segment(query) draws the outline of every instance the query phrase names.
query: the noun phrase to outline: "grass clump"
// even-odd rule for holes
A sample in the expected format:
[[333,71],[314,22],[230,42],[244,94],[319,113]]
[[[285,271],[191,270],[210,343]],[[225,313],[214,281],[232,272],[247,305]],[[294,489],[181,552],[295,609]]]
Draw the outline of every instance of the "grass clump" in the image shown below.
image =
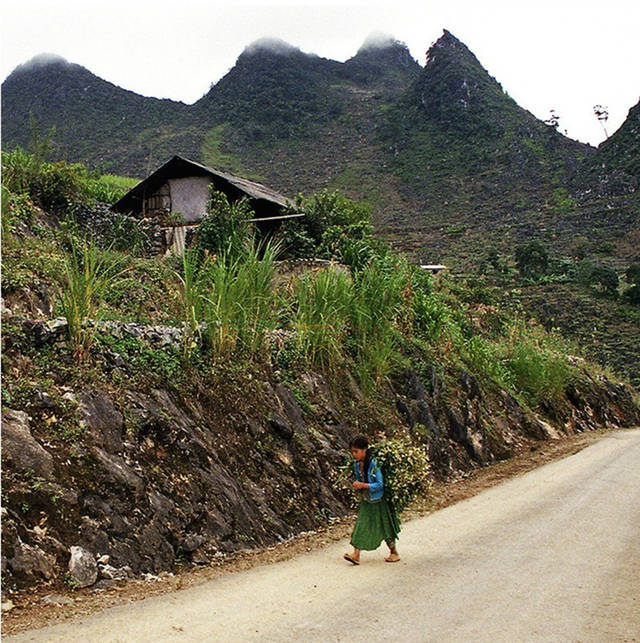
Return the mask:
[[72,243],[71,248],[64,261],[65,275],[62,285],[61,306],[68,325],[68,335],[75,360],[79,363],[85,361],[95,338],[96,326],[102,311],[104,296],[110,286],[123,272],[119,260],[113,261],[113,256],[100,250],[93,243],[83,243],[79,245]]
[[252,244],[242,256],[228,259],[225,255],[216,258],[206,270],[205,283],[202,287],[203,315],[206,325],[206,338],[215,358],[227,357],[235,349],[241,349],[251,355],[256,353],[266,346],[268,331],[275,327],[277,318],[276,299],[273,287],[274,265],[278,250],[276,245],[268,243],[262,247]]
[[349,329],[349,318],[354,298],[354,284],[352,278],[343,268],[330,267],[311,275],[305,275],[298,282],[293,293],[293,303],[295,311],[292,324],[297,333],[298,351],[309,363],[322,368],[329,368],[343,361],[345,340]]

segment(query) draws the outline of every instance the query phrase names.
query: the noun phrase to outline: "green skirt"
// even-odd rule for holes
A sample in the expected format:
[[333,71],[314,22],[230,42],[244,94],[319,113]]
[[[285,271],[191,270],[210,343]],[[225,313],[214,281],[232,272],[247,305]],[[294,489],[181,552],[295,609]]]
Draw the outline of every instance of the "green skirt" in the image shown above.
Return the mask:
[[373,502],[362,500],[358,515],[351,537],[351,543],[354,548],[361,550],[372,551],[378,548],[383,541],[391,540],[395,541],[401,529],[400,520],[393,506],[383,497],[381,501]]

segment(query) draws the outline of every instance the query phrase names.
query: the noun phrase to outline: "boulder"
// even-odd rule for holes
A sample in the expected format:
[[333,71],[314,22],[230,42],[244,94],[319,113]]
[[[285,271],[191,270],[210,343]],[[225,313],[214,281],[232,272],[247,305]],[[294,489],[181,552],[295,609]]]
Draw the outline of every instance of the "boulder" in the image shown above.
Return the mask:
[[40,579],[51,580],[55,575],[56,562],[54,557],[46,553],[38,547],[29,545],[20,541],[18,541],[14,547],[14,556],[7,561],[9,567],[15,576],[30,580]]
[[35,439],[31,434],[29,416],[23,412],[5,408],[2,412],[2,463],[9,468],[21,472],[32,471],[37,475],[43,477],[50,477],[53,472],[53,458]]
[[70,549],[69,571],[72,582],[79,588],[89,587],[95,583],[98,577],[98,567],[94,555],[82,547],[72,546]]

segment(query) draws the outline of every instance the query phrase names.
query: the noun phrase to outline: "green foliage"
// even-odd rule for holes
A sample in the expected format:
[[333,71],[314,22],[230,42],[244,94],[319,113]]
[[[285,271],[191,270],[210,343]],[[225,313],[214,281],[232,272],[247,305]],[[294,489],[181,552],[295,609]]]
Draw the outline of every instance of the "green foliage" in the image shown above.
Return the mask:
[[140,339],[126,336],[122,338],[116,338],[106,333],[97,333],[97,339],[111,350],[122,356],[127,365],[147,380],[154,378],[158,381],[171,383],[175,385],[183,376],[183,368],[180,353],[171,347],[153,348]]
[[231,260],[241,255],[244,251],[249,240],[250,233],[249,220],[253,217],[253,212],[245,199],[234,203],[230,202],[224,194],[215,190],[212,184],[210,190],[210,196],[207,208],[207,214],[198,226],[197,237],[197,243],[198,247]]
[[332,192],[324,190],[307,198],[299,196],[297,202],[297,207],[306,213],[305,220],[310,234],[316,243],[320,244],[327,229],[334,226],[341,228],[346,228],[353,226],[362,231],[371,230],[370,207],[347,198],[336,191]]
[[98,172],[87,171],[82,180],[83,184],[83,193],[86,199],[98,201],[103,203],[112,204],[116,202],[138,183],[137,179],[110,174],[100,175]]
[[198,344],[200,331],[199,325],[204,316],[206,297],[211,279],[211,258],[207,255],[201,260],[201,253],[196,249],[189,249],[182,254],[182,273],[177,273],[181,283],[181,300],[183,308],[184,329],[183,340],[183,348],[185,355],[189,358]]
[[589,285],[599,293],[605,296],[614,298],[617,297],[618,293],[619,278],[615,270],[609,266],[601,265],[596,265],[591,272],[589,279]]
[[28,194],[32,200],[46,211],[53,212],[61,212],[67,209],[71,203],[79,198],[82,187],[82,175],[87,169],[80,165],[69,165],[63,162],[47,163],[40,161],[36,156],[26,153],[19,147],[9,153],[3,153],[3,182],[12,192]]
[[434,344],[438,341],[444,329],[450,322],[449,310],[445,303],[438,298],[421,290],[417,290],[414,294],[412,305],[413,309],[413,323],[414,331],[420,334],[429,343]]
[[299,279],[294,289],[293,300],[294,310],[292,324],[297,333],[299,352],[308,362],[322,368],[328,368],[343,360],[344,343],[348,330],[349,315],[353,305],[354,285],[351,277],[340,268],[331,267],[312,274],[308,274]]
[[558,187],[553,190],[552,199],[555,211],[560,214],[565,214],[575,207],[576,202],[570,195],[568,189],[564,187]]
[[5,248],[13,243],[13,233],[16,221],[16,214],[14,210],[10,205],[10,192],[3,186],[0,191],[1,199],[1,224],[2,244]]
[[426,492],[429,487],[428,476],[430,467],[426,451],[421,447],[412,445],[409,441],[400,439],[393,439],[372,446],[373,456],[382,472],[385,490],[385,496],[391,501],[398,512],[403,511],[415,497]]
[[399,333],[412,327],[412,274],[407,260],[403,257],[388,256],[375,259],[356,274],[355,298],[351,313],[351,322],[355,352],[356,366],[361,384],[369,391],[390,373],[397,355]]
[[624,298],[631,304],[635,306],[640,306],[640,284],[634,284],[624,292]]
[[625,272],[625,276],[628,283],[638,285],[640,285],[640,264],[631,264]]
[[572,241],[569,249],[571,256],[575,259],[579,261],[584,260],[592,249],[592,244],[586,237],[582,235],[577,235]]
[[203,289],[204,308],[203,312],[206,324],[206,338],[216,358],[225,357],[238,348],[245,351],[250,355],[259,352],[266,344],[269,331],[274,328],[277,320],[276,299],[273,287],[273,278],[276,258],[279,249],[276,245],[269,243],[263,247],[251,246],[242,256],[234,258],[219,255],[211,265],[209,286]]
[[288,220],[280,233],[280,238],[282,243],[284,255],[291,258],[315,257],[317,253],[317,248],[315,239],[311,236],[307,224],[302,218]]
[[535,401],[545,397],[555,397],[564,391],[569,381],[571,374],[571,370],[563,355],[544,349],[531,338],[521,338],[518,342],[510,344],[506,359],[506,364],[509,374],[512,388],[517,392],[523,393],[531,401]]
[[288,256],[299,257],[307,257],[312,256],[336,260],[356,268],[364,266],[379,249],[380,245],[372,239],[372,228],[370,206],[348,199],[337,191],[330,192],[326,189],[307,198],[299,195],[297,199],[296,210],[305,212],[305,217],[285,226],[283,234],[283,245]]
[[98,173],[89,171],[82,163],[70,164],[61,161],[53,163],[45,162],[40,156],[26,152],[22,148],[18,147],[10,152],[3,152],[2,157],[3,185],[13,193],[26,195],[37,205],[46,211],[59,214],[67,211],[73,204],[99,201],[112,204],[123,195],[136,181],[110,175],[101,177]]
[[575,277],[577,282],[583,285],[590,285],[591,281],[591,277],[595,268],[595,265],[593,261],[587,258],[585,258],[579,262],[575,270]]
[[224,169],[230,172],[247,176],[241,162],[235,155],[223,150],[224,145],[230,135],[231,128],[228,123],[221,123],[208,130],[204,136],[201,147],[202,158],[205,164],[212,167],[220,169]]
[[301,138],[312,135],[319,125],[338,116],[340,112],[341,92],[331,86],[330,78],[335,76],[333,64],[329,61],[294,50],[287,51],[282,56],[266,50],[242,53],[233,69],[199,102],[208,117],[217,125],[224,124],[243,144],[270,145],[279,140]]
[[512,379],[511,374],[507,365],[503,359],[505,355],[504,347],[499,342],[495,342],[481,336],[474,336],[464,341],[461,352],[462,359],[467,363],[471,371],[508,388],[512,388]]
[[545,274],[548,266],[549,259],[547,250],[543,244],[538,241],[531,241],[529,243],[517,246],[515,252],[515,259],[517,267],[521,275],[526,278],[538,278]]
[[121,265],[109,255],[101,251],[93,244],[84,243],[79,247],[73,242],[70,250],[65,259],[65,268],[66,278],[62,283],[62,310],[67,321],[69,338],[76,362],[82,362],[87,358],[95,337],[96,325],[100,315],[104,297],[112,282],[117,279],[122,272]]
[[474,373],[490,379],[518,395],[522,395],[531,403],[535,403],[545,397],[553,397],[563,393],[573,372],[565,357],[567,351],[566,346],[558,345],[557,339],[539,327],[529,327],[520,321],[515,321],[510,326],[506,335],[493,340],[480,336],[474,336],[464,340],[461,353],[463,359]]
[[490,248],[485,251],[481,259],[479,267],[480,273],[485,274],[505,275],[509,272],[509,268],[504,257],[502,256],[497,248]]

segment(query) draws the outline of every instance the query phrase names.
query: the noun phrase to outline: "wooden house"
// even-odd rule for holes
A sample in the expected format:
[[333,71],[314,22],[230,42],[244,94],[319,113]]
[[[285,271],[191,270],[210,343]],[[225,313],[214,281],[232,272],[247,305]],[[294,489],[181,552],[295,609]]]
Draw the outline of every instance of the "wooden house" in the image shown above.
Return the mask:
[[165,230],[165,251],[179,253],[183,252],[190,227],[193,230],[206,214],[210,185],[227,196],[232,203],[246,197],[255,215],[252,221],[263,235],[273,232],[287,219],[303,216],[302,214],[285,214],[292,201],[261,184],[217,170],[180,156],[176,155],[138,184],[112,206],[112,210],[142,218],[156,220]]

